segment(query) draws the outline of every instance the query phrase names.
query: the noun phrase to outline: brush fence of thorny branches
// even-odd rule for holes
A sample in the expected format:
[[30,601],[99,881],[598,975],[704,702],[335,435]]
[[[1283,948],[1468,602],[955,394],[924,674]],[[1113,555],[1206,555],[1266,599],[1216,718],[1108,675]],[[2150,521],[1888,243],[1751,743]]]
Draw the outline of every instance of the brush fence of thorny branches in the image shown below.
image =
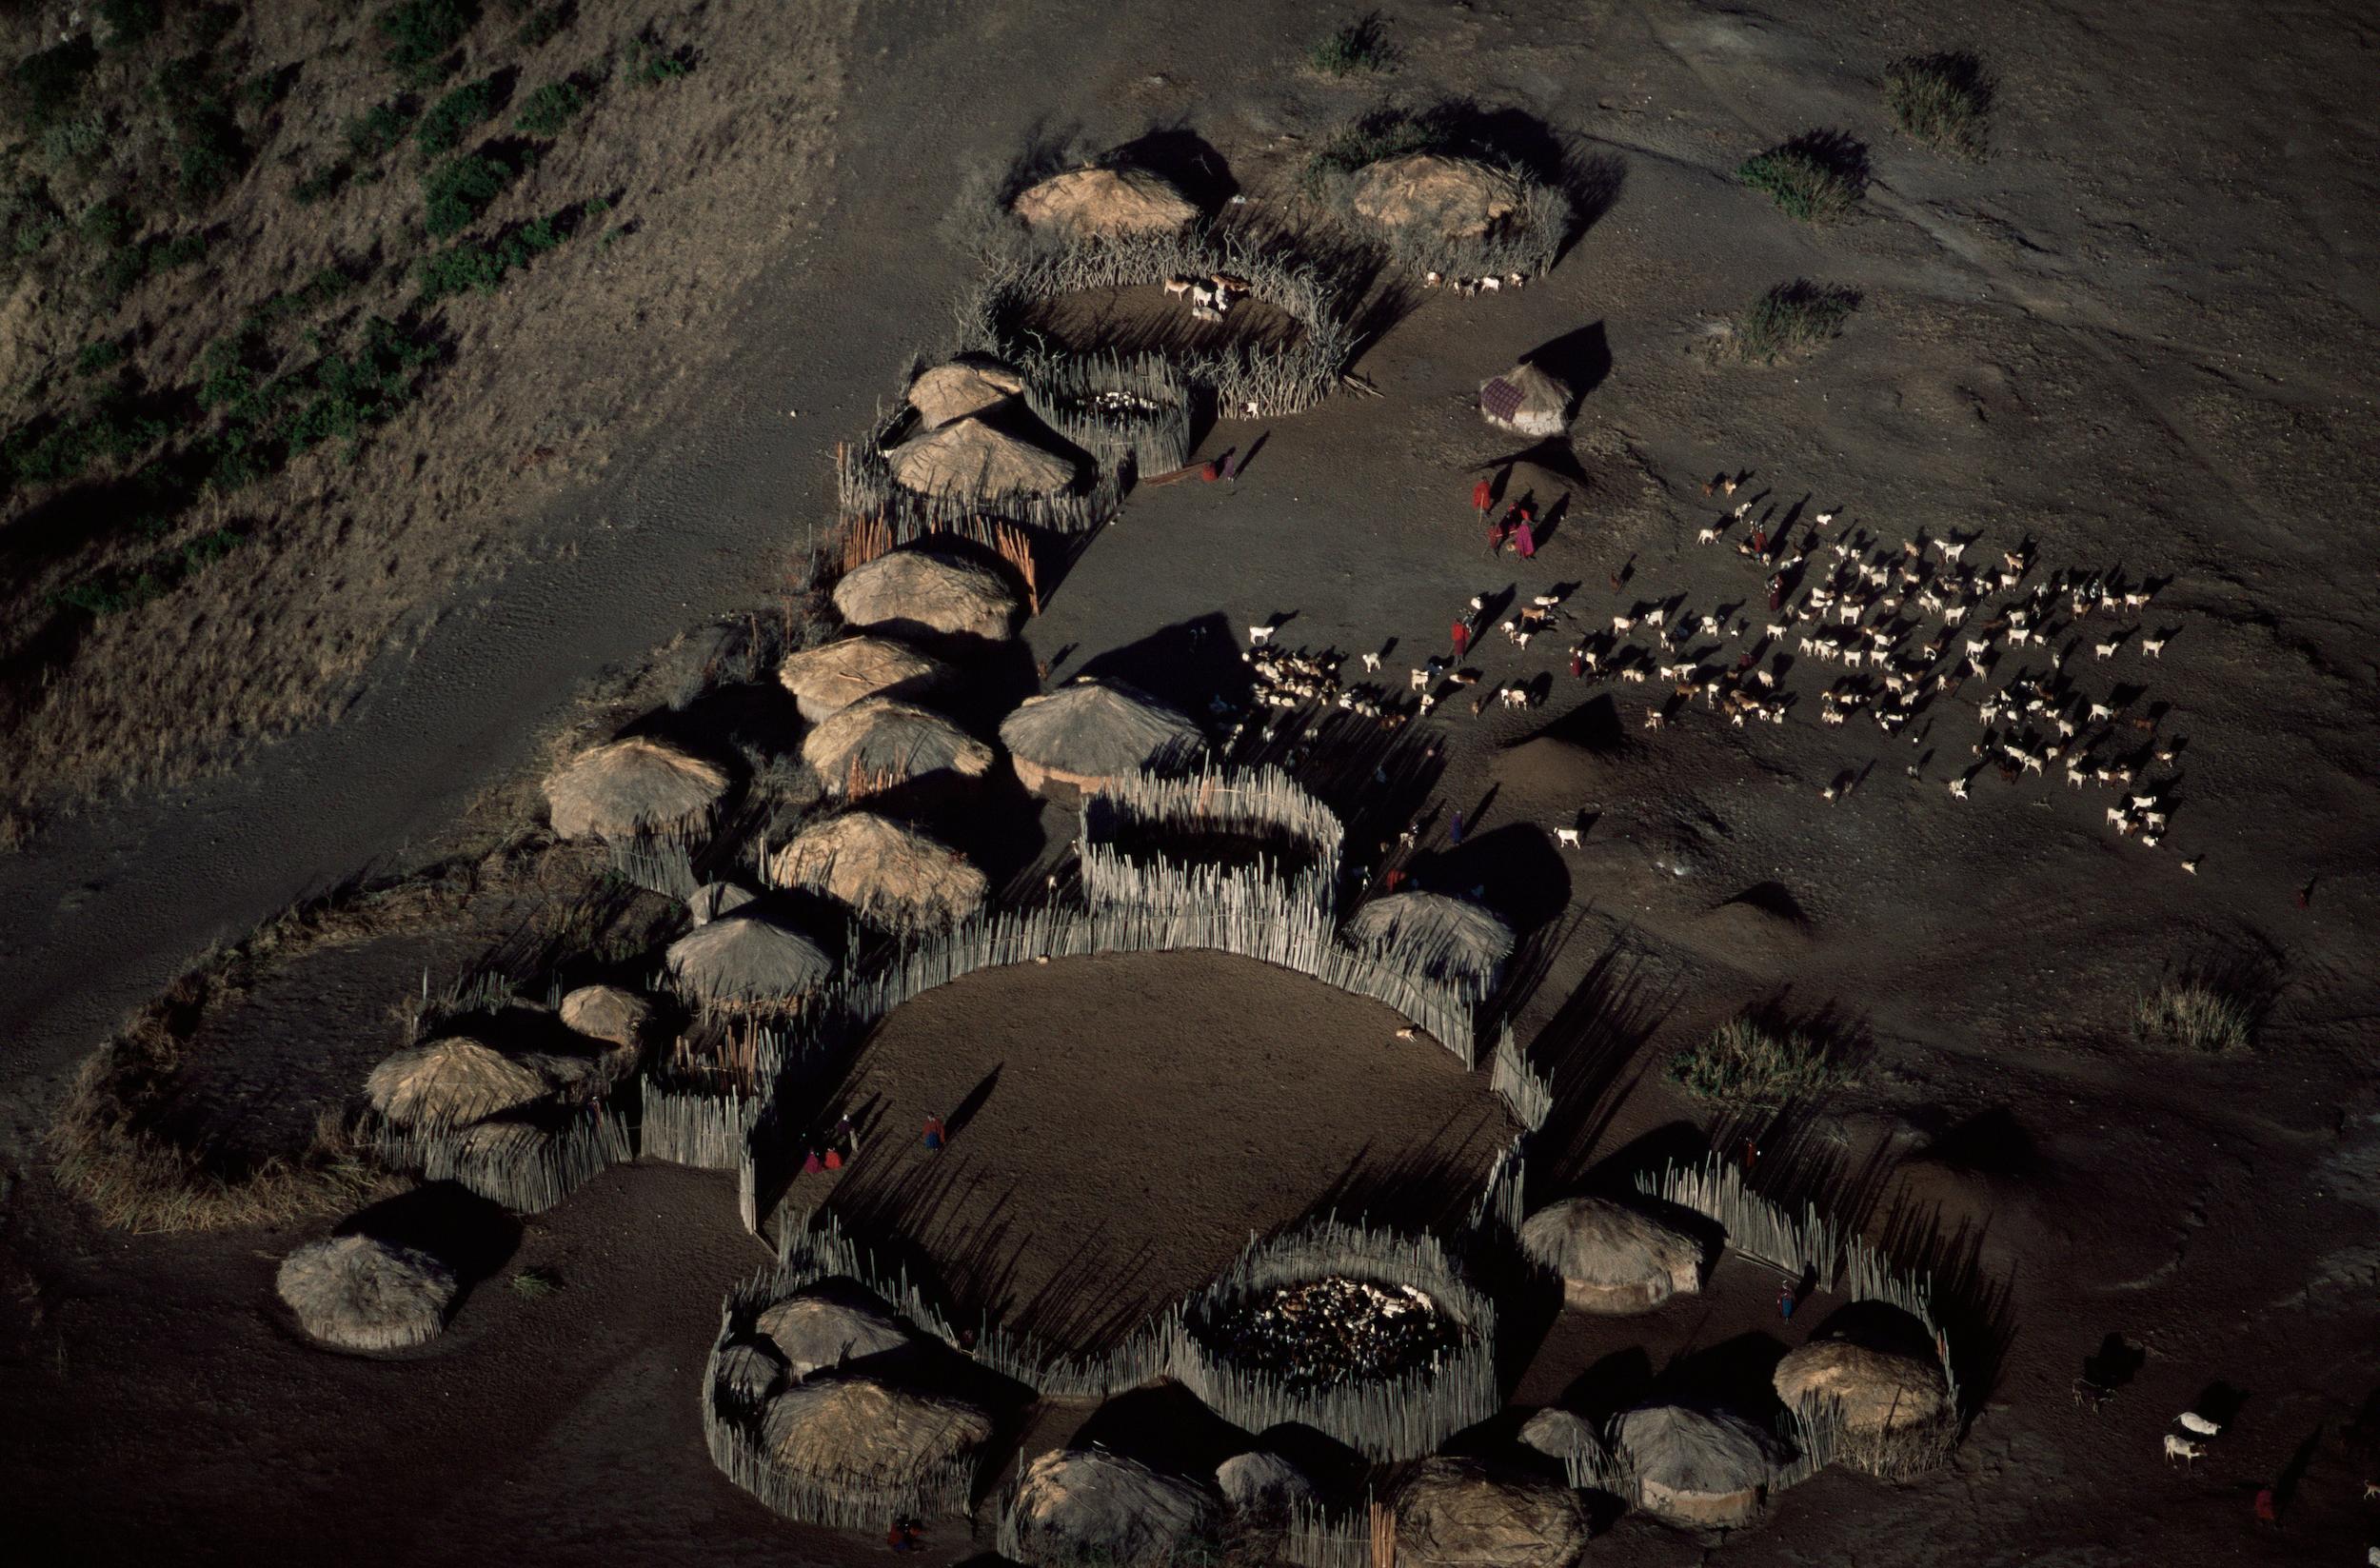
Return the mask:
[[[1093,903],[1180,907],[1277,896],[1327,916],[1335,904],[1344,830],[1337,815],[1276,766],[1237,770],[1210,767],[1178,778],[1140,772],[1121,777],[1082,803],[1078,855],[1084,890]],[[1240,837],[1259,847],[1253,864],[1241,866],[1179,861],[1145,848],[1138,855],[1121,846],[1129,842],[1146,845],[1170,835]]]

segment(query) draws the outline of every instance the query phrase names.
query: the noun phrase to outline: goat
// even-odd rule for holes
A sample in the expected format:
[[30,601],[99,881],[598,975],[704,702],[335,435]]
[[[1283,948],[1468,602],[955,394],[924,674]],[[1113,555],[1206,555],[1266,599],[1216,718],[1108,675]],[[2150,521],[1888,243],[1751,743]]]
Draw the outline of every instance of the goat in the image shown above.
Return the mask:
[[2164,1439],[2163,1451],[2169,1464],[2177,1458],[2183,1460],[2186,1466],[2192,1464],[2196,1459],[2203,1456],[2206,1450],[2203,1443],[2190,1440],[2172,1434],[2167,1434]]
[[1581,843],[1581,832],[1577,827],[1554,829],[1557,843],[1558,848],[1578,848]]
[[1444,280],[1442,274],[1438,271],[1434,269],[1425,272],[1424,281],[1424,287],[1431,288],[1437,288],[1441,286]]
[[1775,624],[1767,624],[1764,628],[1766,636],[1772,639],[1783,639],[1788,633],[1789,627],[1785,625]]
[[1196,280],[1183,275],[1177,274],[1168,278],[1163,285],[1165,293],[1170,296],[1185,295],[1196,286]]
[[1948,783],[1949,793],[1954,798],[1963,801],[1969,800],[1968,785],[1964,779],[1954,778]]
[[1269,645],[1275,629],[1272,625],[1253,625],[1248,628],[1249,641],[1252,646],[1264,646]]
[[2096,659],[2103,661],[2112,658],[2119,648],[2118,643],[2094,643],[2094,652]]
[[1503,286],[1503,280],[1497,276],[1491,274],[1482,276],[1477,280],[1477,288],[1483,291],[1492,292],[1499,290]]
[[1634,617],[1622,616],[1614,616],[1612,620],[1612,629],[1616,634],[1624,635],[1633,629],[1636,623]]
[[1367,673],[1376,673],[1379,670],[1381,663],[1380,656],[1375,652],[1365,652],[1360,655],[1361,661]]
[[1529,693],[1525,688],[1517,686],[1505,686],[1498,693],[1498,699],[1501,705],[1508,708],[1527,708],[1530,705]]
[[2142,652],[2150,658],[2160,658],[2166,639],[2160,638],[2153,640],[2144,639],[2140,645]]
[[1696,544],[1706,546],[1716,544],[1718,538],[1718,529],[1715,526],[1706,526],[1699,529],[1696,538]]
[[1646,624],[1656,628],[1665,626],[1667,612],[1665,608],[1656,608],[1647,612],[1643,618]]
[[1647,708],[1644,726],[1647,730],[1656,730],[1662,728],[1665,722],[1664,714],[1658,708]]
[[2114,716],[2112,707],[2105,704],[2093,703],[2089,706],[2089,718],[2094,722],[2111,721]]
[[1432,682],[1428,672],[1418,667],[1412,667],[1410,671],[1410,689],[1417,691],[1426,690]]
[[1821,527],[1831,525],[1836,513],[1833,511],[1824,511],[1815,514],[1815,526]]

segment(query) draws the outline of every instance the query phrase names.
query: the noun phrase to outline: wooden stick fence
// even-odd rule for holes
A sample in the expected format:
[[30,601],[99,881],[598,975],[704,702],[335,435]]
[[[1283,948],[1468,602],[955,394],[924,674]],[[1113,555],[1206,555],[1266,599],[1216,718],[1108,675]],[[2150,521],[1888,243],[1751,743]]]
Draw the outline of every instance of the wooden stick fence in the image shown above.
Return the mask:
[[1114,354],[1071,355],[1034,351],[1020,363],[1026,383],[1025,401],[1035,413],[1073,444],[1100,459],[1103,467],[1119,467],[1128,456],[1136,477],[1168,470],[1186,463],[1191,449],[1193,389],[1167,360],[1154,353],[1126,358]]
[[[1187,776],[1168,777],[1145,771],[1122,776],[1083,804],[1078,849],[1086,894],[1099,903],[1222,905],[1282,897],[1328,915],[1335,905],[1343,831],[1336,815],[1278,768],[1226,769],[1210,765]],[[1296,864],[1260,852],[1248,867],[1178,862],[1160,854],[1133,854],[1121,844],[1148,834],[1231,835],[1284,844],[1297,852]]]
[[1501,1026],[1492,1060],[1491,1087],[1505,1102],[1524,1127],[1532,1131],[1541,1128],[1553,1109],[1553,1090],[1548,1081],[1529,1062],[1508,1022]]
[[426,1181],[454,1181],[467,1189],[518,1213],[540,1213],[562,1201],[586,1181],[612,1165],[636,1158],[633,1129],[618,1113],[598,1101],[571,1114],[550,1109],[537,1119],[547,1124],[523,1136],[490,1143],[471,1137],[489,1126],[486,1121],[459,1128],[402,1129],[381,1123],[373,1129],[373,1147],[384,1162],[394,1168],[418,1171]]

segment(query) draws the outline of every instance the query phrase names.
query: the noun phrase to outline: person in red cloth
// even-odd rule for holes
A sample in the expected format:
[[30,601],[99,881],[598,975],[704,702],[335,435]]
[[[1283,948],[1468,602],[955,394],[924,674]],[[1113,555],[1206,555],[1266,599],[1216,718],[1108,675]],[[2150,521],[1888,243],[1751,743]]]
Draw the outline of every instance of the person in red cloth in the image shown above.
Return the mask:
[[948,1141],[948,1132],[943,1119],[937,1115],[932,1115],[925,1119],[922,1137],[925,1148],[929,1151],[941,1151]]
[[1499,553],[1504,545],[1510,530],[1509,521],[1502,519],[1498,519],[1488,523],[1487,532],[1490,553],[1495,554]]
[[1482,478],[1476,484],[1473,493],[1475,510],[1482,520],[1494,504],[1493,486],[1489,479]]
[[1583,651],[1574,649],[1569,659],[1569,672],[1573,679],[1583,678],[1585,671]]
[[1467,621],[1458,621],[1453,624],[1452,632],[1453,654],[1458,661],[1467,653],[1471,637],[1471,629]]
[[1536,549],[1532,520],[1527,508],[1518,509],[1518,521],[1514,531],[1517,552],[1521,559],[1533,559]]

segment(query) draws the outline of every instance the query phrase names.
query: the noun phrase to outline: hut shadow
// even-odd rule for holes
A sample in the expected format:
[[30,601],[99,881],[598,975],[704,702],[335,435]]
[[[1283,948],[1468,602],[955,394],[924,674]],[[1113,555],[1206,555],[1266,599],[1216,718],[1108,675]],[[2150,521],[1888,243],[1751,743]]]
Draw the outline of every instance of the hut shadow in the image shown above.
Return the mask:
[[1148,1465],[1159,1472],[1206,1479],[1225,1460],[1255,1446],[1248,1433],[1221,1419],[1181,1384],[1169,1379],[1109,1398],[1075,1431],[1067,1445],[1077,1448],[1100,1447]]
[[[1604,322],[1598,321],[1555,338],[1521,355],[1521,364],[1537,366],[1570,387],[1574,412],[1577,404],[1595,391],[1608,376],[1614,365]],[[1575,451],[1562,443],[1576,466]]]
[[2086,1380],[2107,1390],[2112,1394],[2130,1384],[2147,1363],[2147,1348],[2117,1332],[2110,1332],[2103,1339],[2098,1348],[2083,1358],[2081,1376]]
[[[1529,1042],[1527,1056],[1554,1091],[1552,1110],[1532,1141],[1533,1181],[1541,1181],[1540,1194],[1548,1197],[1575,1190],[1602,1174],[1597,1152],[1612,1121],[1633,1091],[1636,1080],[1628,1076],[1632,1062],[1676,1003],[1675,994],[1656,994],[1644,971],[1642,955],[1616,940],[1596,959],[1562,1005]],[[1632,1158],[1642,1158],[1653,1149],[1632,1144]],[[1688,1143],[1698,1141],[1690,1128],[1685,1135]]]
[[1567,711],[1513,744],[1517,746],[1539,740],[1553,740],[1599,757],[1616,758],[1624,755],[1634,746],[1619,715],[1616,699],[1610,694],[1599,694]]
[[1908,1311],[1884,1300],[1868,1300],[1849,1302],[1833,1310],[1815,1326],[1810,1337],[1813,1340],[1839,1340],[1872,1349],[1931,1360],[1934,1353],[1934,1340],[1920,1320]]
[[517,1250],[524,1229],[520,1221],[497,1203],[473,1193],[452,1181],[432,1181],[353,1213],[333,1229],[336,1236],[361,1235],[425,1252],[441,1260],[453,1270],[460,1288],[455,1304],[458,1310],[473,1287],[499,1274]]
[[1498,1118],[1494,1110],[1481,1106],[1459,1110],[1446,1119],[1430,1138],[1381,1164],[1372,1161],[1372,1145],[1366,1142],[1296,1220],[1275,1229],[1274,1235],[1289,1234],[1318,1221],[1329,1218],[1359,1219],[1372,1226],[1403,1232],[1427,1231],[1455,1241],[1478,1197],[1477,1162],[1460,1157],[1484,1126]]
[[1102,166],[1140,168],[1163,177],[1204,213],[1211,216],[1220,211],[1240,189],[1226,159],[1207,141],[1176,120],[1156,125],[1098,159]]
[[1640,1345],[1611,1352],[1592,1363],[1564,1388],[1558,1406],[1580,1415],[1601,1431],[1616,1414],[1650,1399],[1656,1385],[1656,1373],[1648,1351]]
[[1238,637],[1220,610],[1165,626],[1140,640],[1091,658],[1080,668],[1082,675],[1122,681],[1201,720],[1216,698],[1244,706],[1252,688],[1247,665],[1241,661]]
[[1907,1201],[1904,1191],[1874,1231],[1877,1250],[1898,1269],[1931,1280],[1931,1310],[1949,1340],[1952,1367],[1958,1379],[1962,1420],[1970,1420],[1983,1409],[1996,1389],[2006,1358],[2016,1338],[2013,1276],[1995,1276],[1983,1264],[1982,1252],[1988,1227],[1964,1222],[1945,1231],[1939,1204],[1922,1207]]
[[1997,1106],[1967,1118],[1934,1135],[1909,1156],[1910,1161],[1938,1165],[1949,1170],[1990,1176],[2033,1177],[2045,1173],[2051,1166],[2030,1131],[2009,1106]]
[[1417,858],[1410,867],[1417,882],[1425,886],[1477,898],[1499,913],[1522,940],[1557,921],[1569,906],[1572,889],[1568,869],[1545,831],[1532,824],[1511,824],[1487,832],[1467,834],[1461,845],[1435,850]]
[[1360,1494],[1373,1475],[1371,1461],[1350,1446],[1317,1428],[1300,1423],[1279,1423],[1259,1433],[1252,1447],[1280,1456],[1298,1468],[1327,1500],[1348,1500]]
[[1773,1425],[1785,1409],[1775,1391],[1774,1373],[1788,1348],[1772,1334],[1753,1330],[1700,1349],[1685,1351],[1671,1360],[1655,1378],[1655,1395],[1664,1400],[1727,1408],[1749,1417],[1763,1425]]

